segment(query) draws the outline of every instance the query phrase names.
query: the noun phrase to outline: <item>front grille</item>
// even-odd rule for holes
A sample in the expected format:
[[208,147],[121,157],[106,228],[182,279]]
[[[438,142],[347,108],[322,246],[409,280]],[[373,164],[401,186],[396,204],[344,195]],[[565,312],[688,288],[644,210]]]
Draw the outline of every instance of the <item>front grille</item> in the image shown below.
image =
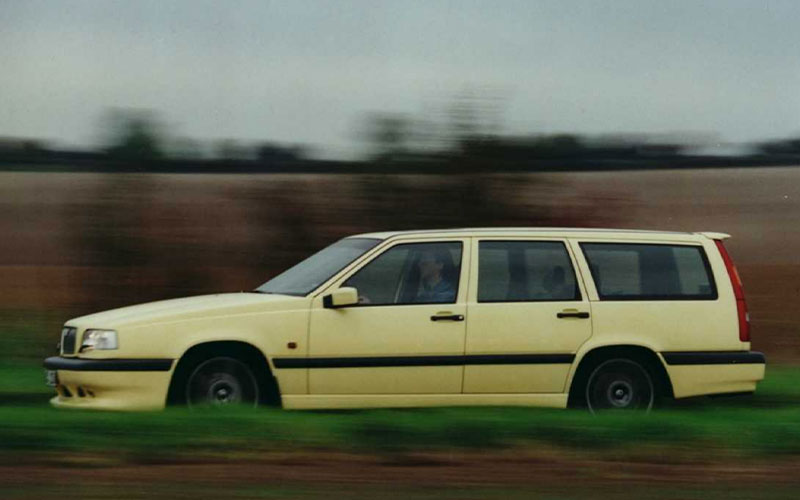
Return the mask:
[[65,327],[62,329],[61,348],[61,354],[74,354],[76,342],[76,337],[77,329],[73,327]]

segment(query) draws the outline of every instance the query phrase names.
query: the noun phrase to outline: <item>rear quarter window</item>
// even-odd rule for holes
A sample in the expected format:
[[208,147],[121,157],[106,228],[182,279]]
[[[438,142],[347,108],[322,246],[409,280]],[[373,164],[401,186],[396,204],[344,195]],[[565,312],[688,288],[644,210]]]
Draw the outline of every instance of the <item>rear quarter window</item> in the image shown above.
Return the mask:
[[704,249],[700,246],[688,245],[607,243],[580,243],[581,247],[589,265],[594,282],[601,300],[713,300],[717,298],[717,291]]

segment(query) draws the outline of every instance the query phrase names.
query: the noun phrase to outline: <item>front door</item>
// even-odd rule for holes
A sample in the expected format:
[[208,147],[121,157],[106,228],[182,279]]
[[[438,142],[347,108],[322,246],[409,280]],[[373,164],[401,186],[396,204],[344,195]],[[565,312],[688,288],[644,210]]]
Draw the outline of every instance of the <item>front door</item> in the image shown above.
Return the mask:
[[359,305],[328,310],[322,306],[322,294],[314,299],[311,312],[308,367],[309,367],[309,394],[458,394],[462,389],[464,344],[469,246],[469,238],[399,242],[387,248],[363,266],[341,279],[333,287],[355,287],[359,295]]
[[576,350],[591,336],[592,327],[589,302],[582,283],[575,271],[574,260],[565,241],[556,239],[544,240],[496,240],[475,238],[473,245],[473,257],[471,287],[468,309],[469,318],[466,345],[467,362],[464,379],[464,393],[564,393],[567,378]]

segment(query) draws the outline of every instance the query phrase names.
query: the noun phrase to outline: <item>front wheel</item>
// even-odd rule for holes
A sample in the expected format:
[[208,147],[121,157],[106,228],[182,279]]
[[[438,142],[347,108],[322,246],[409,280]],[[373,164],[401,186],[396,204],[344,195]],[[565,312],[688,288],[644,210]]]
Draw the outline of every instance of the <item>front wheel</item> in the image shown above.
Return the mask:
[[585,403],[591,412],[613,409],[626,410],[638,410],[649,411],[653,406],[656,399],[656,393],[652,378],[647,369],[636,361],[621,358],[607,360],[597,366],[590,375],[586,386]]
[[188,378],[185,389],[185,400],[187,405],[192,408],[201,407],[218,407],[238,405],[252,407],[258,406],[259,398],[259,387],[256,379],[251,369],[244,363],[237,359],[229,357],[215,357],[199,363],[193,370]]

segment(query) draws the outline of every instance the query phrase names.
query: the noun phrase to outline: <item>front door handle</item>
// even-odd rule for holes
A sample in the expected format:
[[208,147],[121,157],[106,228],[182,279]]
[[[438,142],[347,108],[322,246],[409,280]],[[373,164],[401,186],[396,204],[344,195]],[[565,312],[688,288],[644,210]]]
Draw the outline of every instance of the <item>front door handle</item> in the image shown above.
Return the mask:
[[568,311],[570,312],[558,312],[556,317],[560,319],[563,318],[577,318],[586,319],[590,317],[590,313],[588,312]]
[[438,321],[464,321],[464,316],[459,314],[437,314],[430,317],[430,320],[435,322]]

